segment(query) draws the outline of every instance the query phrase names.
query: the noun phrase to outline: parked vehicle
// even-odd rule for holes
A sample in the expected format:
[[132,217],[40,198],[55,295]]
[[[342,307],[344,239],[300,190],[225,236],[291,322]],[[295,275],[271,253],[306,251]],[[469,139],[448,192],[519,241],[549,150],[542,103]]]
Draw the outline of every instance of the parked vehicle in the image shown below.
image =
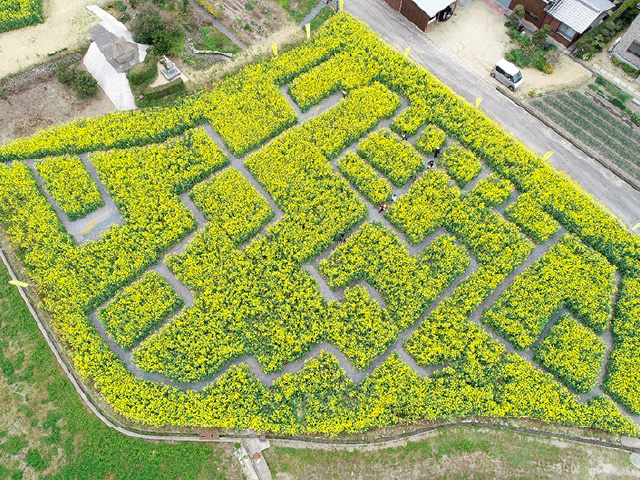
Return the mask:
[[519,69],[513,64],[504,59],[502,59],[496,63],[491,72],[491,76],[495,78],[508,87],[511,91],[515,91],[524,84],[524,80]]

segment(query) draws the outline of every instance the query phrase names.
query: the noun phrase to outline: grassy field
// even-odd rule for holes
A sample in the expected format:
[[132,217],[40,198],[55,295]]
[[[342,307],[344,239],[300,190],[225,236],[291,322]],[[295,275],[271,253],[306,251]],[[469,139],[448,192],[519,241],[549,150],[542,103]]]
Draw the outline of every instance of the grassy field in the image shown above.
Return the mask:
[[75,390],[61,370],[15,287],[8,284],[9,277],[4,265],[0,265],[0,401],[2,415],[0,419],[0,479],[107,479],[137,480],[242,479],[239,465],[232,456],[231,446],[180,443],[175,445],[156,443],[126,437],[105,426],[82,404]]
[[264,453],[275,479],[299,480],[359,479],[376,480],[401,479],[405,480],[440,479],[536,479],[627,479],[640,478],[640,470],[633,467],[626,452],[554,440],[549,440],[505,430],[470,427],[443,429],[424,441],[376,451],[354,452],[309,449],[303,450],[274,446]]

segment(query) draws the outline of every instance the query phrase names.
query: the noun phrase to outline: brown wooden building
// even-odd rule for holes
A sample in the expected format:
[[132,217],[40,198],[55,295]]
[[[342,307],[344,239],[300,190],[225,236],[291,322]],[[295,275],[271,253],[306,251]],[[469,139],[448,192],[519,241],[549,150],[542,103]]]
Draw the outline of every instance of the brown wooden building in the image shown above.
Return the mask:
[[540,0],[512,0],[508,8],[512,9],[520,3],[525,9],[525,20],[540,28],[545,25],[550,25],[555,40],[566,46],[570,46],[583,34],[591,28],[599,24],[608,11],[615,6],[608,0],[554,0],[550,1]]
[[426,31],[429,24],[438,21],[443,21],[450,18],[457,5],[457,0],[385,0],[391,7],[398,11],[421,30]]

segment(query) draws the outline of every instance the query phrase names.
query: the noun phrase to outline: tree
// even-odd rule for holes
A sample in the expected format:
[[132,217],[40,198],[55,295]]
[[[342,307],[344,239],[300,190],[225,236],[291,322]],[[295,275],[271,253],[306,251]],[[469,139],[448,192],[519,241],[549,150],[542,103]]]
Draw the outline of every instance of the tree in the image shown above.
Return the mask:
[[523,5],[517,4],[513,9],[512,13],[509,17],[509,22],[511,27],[515,27],[519,26],[520,22],[524,17],[525,13],[525,9]]
[[157,8],[150,4],[148,4],[141,7],[136,15],[131,27],[134,41],[146,44],[152,44],[154,36],[158,32],[162,32],[166,30],[165,24]]
[[536,31],[532,38],[533,44],[538,48],[542,48],[546,44],[547,38],[552,32],[550,25],[546,24],[541,28]]

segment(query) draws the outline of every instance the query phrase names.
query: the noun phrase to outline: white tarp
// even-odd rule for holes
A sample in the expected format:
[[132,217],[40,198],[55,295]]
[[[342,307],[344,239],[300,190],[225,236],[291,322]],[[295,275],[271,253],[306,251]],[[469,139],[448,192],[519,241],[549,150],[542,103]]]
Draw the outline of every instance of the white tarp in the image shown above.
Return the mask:
[[97,81],[99,85],[118,110],[129,110],[137,108],[126,74],[117,72],[114,67],[110,65],[95,43],[91,43],[83,62],[88,71]]
[[444,10],[448,6],[455,2],[451,0],[414,0],[417,5],[431,18],[435,18],[438,12]]

